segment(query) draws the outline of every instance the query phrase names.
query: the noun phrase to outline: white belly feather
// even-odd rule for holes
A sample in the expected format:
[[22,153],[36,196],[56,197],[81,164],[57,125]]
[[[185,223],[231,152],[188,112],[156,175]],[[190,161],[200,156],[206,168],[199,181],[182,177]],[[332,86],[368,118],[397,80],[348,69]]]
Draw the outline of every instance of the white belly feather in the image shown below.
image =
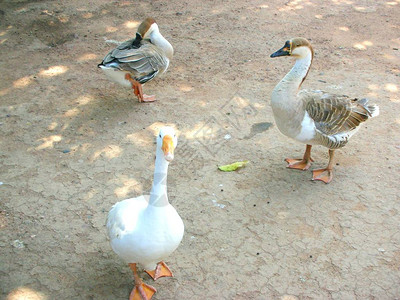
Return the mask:
[[131,88],[132,86],[131,82],[125,79],[125,75],[129,72],[122,71],[115,68],[103,66],[100,66],[100,67],[104,72],[105,73],[107,78],[111,81],[119,84],[125,87]]
[[306,111],[304,115],[304,117],[301,123],[301,129],[300,133],[296,136],[294,138],[299,141],[302,142],[306,143],[311,142],[314,138],[316,133],[316,129],[314,120],[310,117],[307,111]]
[[184,231],[184,226],[182,221],[175,208],[170,205],[163,207],[148,207],[148,199],[142,196],[137,198],[125,200],[116,204],[109,213],[107,224],[108,233],[113,250],[124,260],[128,263],[138,263],[148,270],[154,269],[157,263],[171,254],[179,245],[182,239]]

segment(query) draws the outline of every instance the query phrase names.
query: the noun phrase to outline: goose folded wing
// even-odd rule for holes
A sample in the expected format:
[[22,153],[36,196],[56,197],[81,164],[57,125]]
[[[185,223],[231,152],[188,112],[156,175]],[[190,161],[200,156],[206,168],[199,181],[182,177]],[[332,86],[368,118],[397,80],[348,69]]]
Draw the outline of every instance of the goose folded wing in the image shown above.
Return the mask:
[[137,49],[131,49],[121,50],[115,49],[113,54],[114,58],[118,61],[119,67],[123,70],[133,73],[135,75],[135,79],[139,81],[140,83],[144,83],[156,76],[158,72],[162,71],[168,63],[165,59],[153,45],[149,44],[146,44],[141,47]]
[[333,135],[352,131],[364,121],[367,120],[370,115],[369,111],[364,106],[366,99],[352,99],[346,96],[328,94],[328,93],[319,92],[317,93],[310,93],[302,95],[305,108],[311,118],[314,120],[317,130],[327,135]]

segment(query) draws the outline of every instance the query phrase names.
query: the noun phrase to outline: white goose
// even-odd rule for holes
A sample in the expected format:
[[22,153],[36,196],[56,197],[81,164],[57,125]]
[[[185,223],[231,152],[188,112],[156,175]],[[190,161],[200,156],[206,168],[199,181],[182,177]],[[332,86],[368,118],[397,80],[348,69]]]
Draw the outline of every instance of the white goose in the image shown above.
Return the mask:
[[135,287],[132,291],[129,299],[148,300],[156,292],[155,288],[142,282],[137,273],[136,264],[140,264],[151,277],[155,280],[160,277],[167,276],[172,277],[172,272],[162,260],[171,254],[179,245],[182,239],[184,231],[184,224],[173,206],[169,203],[167,193],[167,176],[168,166],[174,157],[174,150],[177,144],[177,138],[174,129],[170,127],[163,127],[157,138],[157,144],[153,186],[150,195],[146,195],[121,201],[115,204],[109,212],[107,220],[107,229],[112,249],[128,264],[133,272],[135,281]]
[[343,147],[354,133],[359,129],[359,125],[366,120],[379,114],[379,107],[375,105],[368,105],[368,99],[360,99],[339,95],[333,95],[318,91],[299,90],[307,75],[311,65],[314,53],[310,43],[304,38],[294,38],[287,41],[283,47],[271,55],[271,57],[292,56],[296,58],[296,63],[286,76],[277,84],[272,93],[271,104],[276,123],[280,131],[287,136],[307,145],[306,150],[302,159],[286,159],[289,168],[303,170],[307,170],[311,165],[311,145],[322,145],[329,148],[329,162],[327,167],[313,171],[313,180],[320,180],[328,184],[333,179],[333,162],[334,150]]
[[173,47],[163,36],[160,32],[158,26],[153,18],[146,18],[140,25],[137,30],[136,37],[127,41],[122,43],[108,53],[98,67],[102,69],[110,80],[123,86],[130,87],[134,90],[134,94],[138,97],[139,102],[151,102],[155,101],[155,95],[143,95],[142,84],[147,82],[166,71],[173,56]]

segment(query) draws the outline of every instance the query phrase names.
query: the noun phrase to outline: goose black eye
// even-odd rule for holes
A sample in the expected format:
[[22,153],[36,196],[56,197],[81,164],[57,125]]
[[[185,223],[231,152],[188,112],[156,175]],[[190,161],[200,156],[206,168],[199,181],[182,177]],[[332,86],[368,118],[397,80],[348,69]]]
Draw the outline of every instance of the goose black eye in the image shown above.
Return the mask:
[[159,136],[161,139],[161,134]]

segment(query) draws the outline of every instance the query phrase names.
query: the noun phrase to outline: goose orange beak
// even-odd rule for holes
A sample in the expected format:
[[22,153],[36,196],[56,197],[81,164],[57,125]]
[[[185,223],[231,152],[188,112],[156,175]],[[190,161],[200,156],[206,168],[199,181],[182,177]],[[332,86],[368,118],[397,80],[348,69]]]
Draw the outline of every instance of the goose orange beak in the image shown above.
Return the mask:
[[162,145],[162,149],[164,153],[165,159],[169,162],[173,160],[174,158],[174,148],[173,139],[171,136],[167,135],[165,135],[163,139]]

